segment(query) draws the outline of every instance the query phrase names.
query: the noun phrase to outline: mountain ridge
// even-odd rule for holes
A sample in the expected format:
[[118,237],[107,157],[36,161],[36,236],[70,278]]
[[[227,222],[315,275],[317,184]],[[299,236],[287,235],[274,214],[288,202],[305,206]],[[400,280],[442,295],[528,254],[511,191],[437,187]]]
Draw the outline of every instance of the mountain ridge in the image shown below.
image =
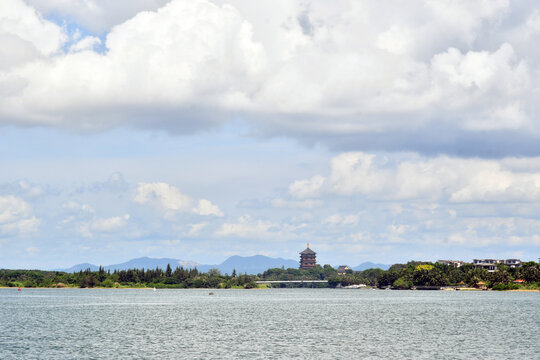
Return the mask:
[[356,266],[351,268],[352,270],[357,271],[363,271],[369,269],[373,269],[378,268],[383,270],[387,270],[389,269],[391,265],[385,264],[375,263],[367,261]]
[[[298,266],[298,262],[293,260],[278,258],[273,258],[262,255],[257,255],[244,257],[235,255],[228,258],[220,264],[215,264],[211,265],[205,264],[200,264],[196,262],[169,258],[155,258],[143,257],[129,260],[122,263],[102,266],[105,271],[124,270],[138,268],[151,269],[160,268],[165,270],[169,263],[174,270],[177,266],[187,268],[196,268],[202,272],[206,272],[210,269],[214,268],[224,273],[231,274],[234,269],[239,273],[256,274],[261,273],[269,268],[284,267],[286,268]],[[97,271],[100,266],[89,263],[81,263],[65,269],[55,269],[56,271],[75,272],[84,271],[88,269],[92,271]]]
[[[298,268],[298,261],[289,259],[268,257],[263,255],[244,256],[234,255],[228,258],[220,264],[200,264],[196,262],[176,259],[172,258],[157,258],[143,257],[132,259],[122,263],[103,266],[105,271],[124,270],[137,268],[152,269],[158,268],[165,270],[169,263],[173,269],[177,267],[191,268],[196,268],[202,272],[206,272],[211,269],[217,269],[224,274],[231,274],[235,269],[237,273],[257,274],[261,273],[270,268]],[[65,269],[55,269],[56,271],[75,272],[84,271],[88,269],[92,271],[97,271],[100,266],[89,263],[81,263]],[[386,270],[390,267],[390,265],[368,262],[364,262],[350,269],[357,271],[362,271],[367,269],[378,268]]]

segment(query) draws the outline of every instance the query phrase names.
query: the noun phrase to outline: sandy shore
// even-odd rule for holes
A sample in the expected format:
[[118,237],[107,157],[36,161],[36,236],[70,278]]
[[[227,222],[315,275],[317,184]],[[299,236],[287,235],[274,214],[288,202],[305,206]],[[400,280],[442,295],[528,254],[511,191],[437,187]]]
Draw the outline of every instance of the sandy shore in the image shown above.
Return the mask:
[[519,292],[540,292],[540,289],[518,289],[514,290],[506,290],[504,291]]

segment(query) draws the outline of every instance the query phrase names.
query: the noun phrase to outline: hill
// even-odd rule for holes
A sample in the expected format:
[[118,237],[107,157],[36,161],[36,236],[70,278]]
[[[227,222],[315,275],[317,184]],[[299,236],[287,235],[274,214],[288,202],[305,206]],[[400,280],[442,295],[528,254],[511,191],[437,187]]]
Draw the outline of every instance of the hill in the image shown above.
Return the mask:
[[219,265],[201,265],[198,269],[204,272],[211,268],[215,268],[219,270],[224,274],[231,274],[234,268],[237,273],[257,274],[261,273],[270,268],[298,268],[298,262],[293,260],[280,258],[273,258],[261,255],[257,255],[245,257],[235,255],[230,257]]
[[[104,270],[115,270],[142,269],[140,268],[151,269],[160,268],[165,270],[169,263],[173,269],[177,267],[192,268],[196,268],[202,272],[206,272],[212,268],[218,269],[224,274],[226,273],[231,274],[234,268],[237,273],[257,274],[261,273],[270,268],[290,267],[295,268],[299,266],[297,261],[278,258],[273,258],[259,255],[245,257],[239,256],[231,256],[220,264],[210,265],[204,265],[191,261],[187,261],[170,258],[152,258],[144,257],[133,259],[123,263],[104,266]],[[63,271],[72,273],[86,270],[97,271],[99,266],[88,263],[81,263],[67,269],[56,269],[59,271]]]
[[361,264],[351,268],[353,269],[351,270],[358,271],[362,271],[364,270],[378,268],[383,270],[387,270],[389,269],[391,265],[383,264],[369,262],[365,262]]

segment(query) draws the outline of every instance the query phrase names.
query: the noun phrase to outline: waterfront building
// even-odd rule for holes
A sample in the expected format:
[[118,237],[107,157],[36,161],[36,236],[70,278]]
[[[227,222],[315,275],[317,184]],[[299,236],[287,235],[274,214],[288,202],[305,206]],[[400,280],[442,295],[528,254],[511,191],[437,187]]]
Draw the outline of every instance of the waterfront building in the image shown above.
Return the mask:
[[508,259],[504,260],[492,259],[473,259],[473,264],[474,268],[484,268],[490,272],[494,272],[499,264],[503,264],[512,268],[522,267],[522,261],[519,259]]
[[350,268],[346,265],[340,265],[337,269],[338,275],[345,275]]
[[490,272],[494,272],[496,269],[498,264],[502,263],[501,262],[500,260],[492,259],[473,259],[473,264],[474,268],[483,268]]
[[504,264],[512,268],[521,267],[522,265],[522,261],[519,259],[506,259],[505,261],[504,259]]
[[465,262],[464,261],[454,260],[437,260],[438,263],[446,265],[450,265],[454,267],[458,268],[465,264]]
[[300,269],[308,270],[316,266],[316,252],[315,252],[309,248],[309,242],[306,249],[301,252],[300,253]]

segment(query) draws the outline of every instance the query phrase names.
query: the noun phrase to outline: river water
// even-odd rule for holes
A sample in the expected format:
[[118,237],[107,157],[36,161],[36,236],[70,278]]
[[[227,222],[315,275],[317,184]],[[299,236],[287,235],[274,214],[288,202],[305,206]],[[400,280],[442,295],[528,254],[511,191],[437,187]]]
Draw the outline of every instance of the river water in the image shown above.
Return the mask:
[[61,289],[0,289],[0,359],[289,359],[501,359],[540,359],[540,293],[502,292],[393,291],[375,290],[309,289],[230,290],[167,290]]

